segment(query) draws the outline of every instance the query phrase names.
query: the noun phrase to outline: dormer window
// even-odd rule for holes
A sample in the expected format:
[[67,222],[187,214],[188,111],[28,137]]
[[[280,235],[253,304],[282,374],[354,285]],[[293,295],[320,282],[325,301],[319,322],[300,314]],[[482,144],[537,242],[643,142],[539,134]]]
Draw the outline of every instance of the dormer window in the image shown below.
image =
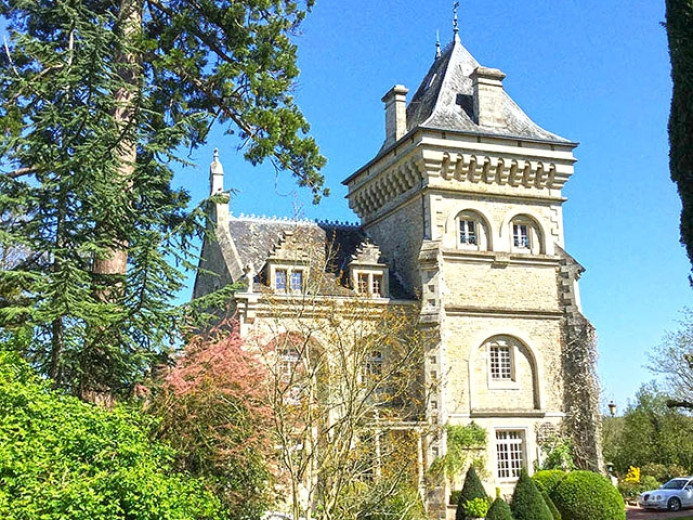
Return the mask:
[[291,272],[290,283],[290,287],[292,291],[303,291],[303,272],[300,270],[294,270]]
[[369,285],[368,274],[364,273],[358,273],[357,292],[360,294],[367,294],[369,291]]
[[283,269],[277,269],[275,272],[275,278],[274,276],[275,284],[275,289],[279,291],[285,291],[287,288],[287,270]]
[[383,277],[382,275],[374,274],[372,278],[372,293],[375,295],[379,296],[383,296],[382,289],[382,285]]
[[298,267],[285,265],[277,266],[270,266],[270,276],[271,286],[276,292],[293,293],[301,293],[305,288],[305,269]]
[[381,269],[376,272],[356,272],[356,278],[355,289],[358,294],[374,297],[386,297],[387,292],[384,280],[385,279]]

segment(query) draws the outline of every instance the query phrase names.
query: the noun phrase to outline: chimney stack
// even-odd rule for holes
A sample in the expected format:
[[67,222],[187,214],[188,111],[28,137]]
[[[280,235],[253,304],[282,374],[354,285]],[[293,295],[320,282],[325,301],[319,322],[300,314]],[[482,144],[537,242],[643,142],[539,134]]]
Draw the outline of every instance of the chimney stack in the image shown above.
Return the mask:
[[498,69],[490,68],[480,66],[475,69],[471,75],[473,83],[473,92],[474,114],[476,122],[479,126],[497,128],[506,126],[504,110],[504,101],[502,81],[506,75]]
[[386,133],[386,137],[384,147],[387,147],[393,144],[403,136],[406,132],[407,127],[406,114],[406,95],[409,90],[402,85],[395,85],[383,96],[382,101],[385,105]]

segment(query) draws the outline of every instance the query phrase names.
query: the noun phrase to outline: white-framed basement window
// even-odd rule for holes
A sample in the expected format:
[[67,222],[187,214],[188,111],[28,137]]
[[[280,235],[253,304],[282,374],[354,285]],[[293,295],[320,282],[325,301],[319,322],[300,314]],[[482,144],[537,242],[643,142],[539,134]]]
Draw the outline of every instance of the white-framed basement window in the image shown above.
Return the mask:
[[525,449],[524,430],[496,430],[496,454],[497,474],[499,480],[516,480],[520,475],[521,470],[525,467],[526,456]]

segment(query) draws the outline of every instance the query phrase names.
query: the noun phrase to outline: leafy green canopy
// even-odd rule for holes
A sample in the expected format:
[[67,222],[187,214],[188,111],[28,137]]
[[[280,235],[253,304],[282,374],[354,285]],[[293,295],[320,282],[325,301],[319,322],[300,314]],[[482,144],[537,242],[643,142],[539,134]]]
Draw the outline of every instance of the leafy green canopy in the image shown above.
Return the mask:
[[0,273],[2,293],[14,296],[0,306],[0,331],[9,336],[23,329],[28,358],[59,385],[84,396],[91,392],[113,393],[131,387],[171,341],[179,324],[169,305],[183,282],[180,268],[191,267],[188,240],[199,228],[201,213],[187,214],[188,193],[171,188],[172,164],[186,161],[176,153],[202,144],[215,120],[245,141],[245,156],[253,165],[270,159],[277,168],[290,170],[300,184],[311,189],[317,201],[324,192],[320,169],[325,162],[312,138],[307,135],[308,125],[289,93],[297,74],[295,46],[289,40],[313,2],[306,0],[304,8],[292,0],[107,0],[0,0],[0,16],[7,25],[10,40],[0,58],[0,163],[6,170],[0,177],[0,248],[27,251],[22,261]]
[[670,152],[670,170],[672,180],[677,184],[682,203],[681,222],[681,241],[685,245],[689,259],[693,262],[693,0],[666,0],[666,23],[672,70],[673,91],[669,124]]
[[203,482],[172,472],[173,451],[163,445],[148,441],[149,419],[119,407],[109,411],[50,390],[46,382],[37,377],[29,367],[15,355],[0,350],[0,517],[7,520],[33,519],[56,520],[68,518],[72,520],[208,520],[226,518],[219,502],[204,489]]
[[525,470],[522,470],[514,491],[511,507],[514,520],[553,520],[551,512],[534,483]]

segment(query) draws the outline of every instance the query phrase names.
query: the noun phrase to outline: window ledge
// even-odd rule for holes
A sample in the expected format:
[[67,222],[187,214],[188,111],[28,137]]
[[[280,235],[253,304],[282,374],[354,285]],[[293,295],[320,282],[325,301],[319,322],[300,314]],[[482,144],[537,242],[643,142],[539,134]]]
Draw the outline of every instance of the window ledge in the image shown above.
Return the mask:
[[497,417],[531,417],[542,418],[546,416],[546,410],[530,409],[506,409],[484,408],[473,408],[470,413],[470,418]]

